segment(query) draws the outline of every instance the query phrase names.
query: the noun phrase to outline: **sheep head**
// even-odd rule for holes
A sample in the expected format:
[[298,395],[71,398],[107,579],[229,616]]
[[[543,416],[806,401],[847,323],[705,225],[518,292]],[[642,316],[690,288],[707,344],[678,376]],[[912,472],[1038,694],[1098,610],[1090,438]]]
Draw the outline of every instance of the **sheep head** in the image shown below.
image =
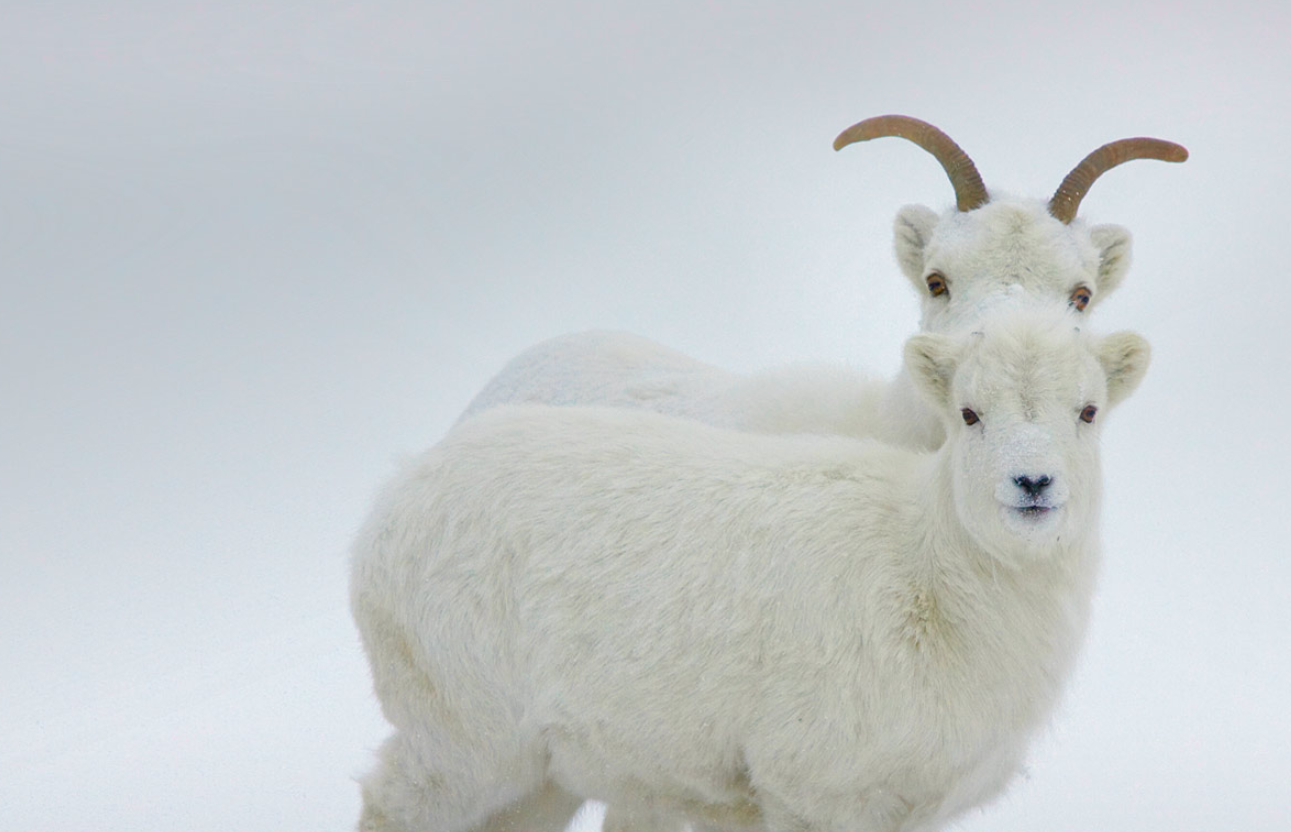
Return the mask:
[[1179,145],[1156,139],[1124,139],[1098,148],[1071,171],[1048,202],[988,192],[970,158],[946,134],[929,124],[906,116],[880,116],[854,124],[836,138],[834,148],[883,136],[898,136],[917,143],[943,163],[956,194],[956,206],[940,215],[924,206],[907,206],[898,213],[895,224],[895,247],[900,268],[922,297],[921,328],[927,331],[949,331],[974,324],[988,309],[1026,299],[1051,302],[1085,312],[1119,286],[1130,264],[1131,235],[1119,225],[1087,225],[1075,215],[1081,201],[1099,175],[1128,160],[1148,158],[1182,163],[1188,152]]
[[906,368],[918,389],[941,418],[948,437],[942,451],[959,519],[979,543],[1015,565],[1052,550],[1058,541],[1079,541],[1096,529],[1100,493],[1099,432],[1104,413],[1131,394],[1145,374],[1151,351],[1143,337],[1129,331],[1098,337],[1080,332],[1072,313],[1048,307],[995,312],[981,323],[981,331],[964,336],[925,332],[911,337],[905,348]]

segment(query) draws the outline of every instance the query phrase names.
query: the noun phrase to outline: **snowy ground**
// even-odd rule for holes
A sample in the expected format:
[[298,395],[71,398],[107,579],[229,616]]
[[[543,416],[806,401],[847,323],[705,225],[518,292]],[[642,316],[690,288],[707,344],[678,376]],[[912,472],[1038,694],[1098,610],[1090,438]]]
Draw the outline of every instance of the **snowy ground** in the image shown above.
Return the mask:
[[932,158],[896,139],[832,153],[828,144],[841,128],[868,115],[902,111],[939,123],[975,158],[989,186],[1045,196],[1086,152],[1110,139],[1146,133],[1183,142],[1194,154],[1182,167],[1143,161],[1107,174],[1083,205],[1082,215],[1134,229],[1137,264],[1099,316],[1100,328],[1138,328],[1156,347],[1149,378],[1105,433],[1107,555],[1091,639],[1063,710],[1035,752],[1029,776],[964,830],[1283,830],[1291,828],[1291,534],[1286,499],[1290,280],[1286,276],[1291,15],[1283,4],[982,4],[750,4],[526,2],[138,4],[0,4],[0,670],[0,828],[56,832],[351,829],[358,810],[357,775],[385,733],[345,605],[346,545],[395,456],[431,445],[506,358],[546,336],[595,326],[636,331],[725,367],[747,370],[803,359],[840,360],[890,373],[917,306],[891,258],[890,220],[902,203],[949,204],[950,188]]

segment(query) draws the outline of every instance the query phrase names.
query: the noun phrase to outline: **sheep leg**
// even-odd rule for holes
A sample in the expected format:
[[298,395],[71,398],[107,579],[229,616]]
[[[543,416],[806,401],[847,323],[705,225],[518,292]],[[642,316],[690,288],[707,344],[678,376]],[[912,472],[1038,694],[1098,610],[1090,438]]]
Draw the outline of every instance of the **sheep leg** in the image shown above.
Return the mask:
[[[580,799],[554,785],[542,782],[535,766],[524,760],[505,766],[484,765],[470,753],[443,743],[426,744],[426,732],[397,732],[382,745],[376,769],[361,781],[363,804],[358,829],[362,832],[561,832],[582,803]],[[456,762],[455,766],[442,764],[448,761]]]
[[540,788],[493,815],[473,832],[563,832],[583,803],[582,799],[549,781]]
[[[540,742],[515,724],[510,705],[493,691],[452,679],[447,687],[431,672],[419,648],[403,627],[362,595],[354,601],[355,618],[368,653],[375,686],[385,716],[397,730],[380,748],[377,767],[362,780],[363,808],[359,824],[360,832],[473,832],[477,827],[488,830],[496,814],[498,825],[532,814],[534,831],[562,830],[580,803],[564,791],[546,785],[546,756]],[[564,811],[563,820],[553,819]]]
[[[482,694],[473,698],[474,713],[455,706],[417,665],[412,652],[405,647],[380,653],[381,661],[373,661],[374,677],[386,717],[399,728],[380,748],[377,767],[362,781],[363,807],[358,829],[362,832],[466,832],[488,826],[496,814],[500,823],[530,812],[545,819],[533,826],[535,832],[548,832],[546,817],[561,810],[563,793],[544,786],[546,761],[537,744],[528,743],[495,703]],[[563,822],[567,822],[579,805],[571,795]],[[557,831],[564,825],[550,822]]]
[[764,796],[763,809],[767,831],[772,832],[902,832],[919,828],[912,804],[886,789],[872,789],[860,795],[817,795],[818,802],[809,808],[804,805],[793,807],[768,796]]
[[666,817],[655,811],[645,808],[635,809],[627,808],[621,804],[608,804],[601,832],[684,832],[687,824],[674,817]]

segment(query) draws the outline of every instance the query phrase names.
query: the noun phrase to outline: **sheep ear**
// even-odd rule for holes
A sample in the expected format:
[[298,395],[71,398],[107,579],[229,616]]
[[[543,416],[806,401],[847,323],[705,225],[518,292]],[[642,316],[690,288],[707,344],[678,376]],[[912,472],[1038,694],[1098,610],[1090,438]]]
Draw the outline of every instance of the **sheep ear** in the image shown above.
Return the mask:
[[1150,361],[1150,344],[1137,333],[1125,331],[1111,334],[1102,339],[1098,346],[1097,355],[1106,375],[1109,406],[1118,404],[1134,392],[1144,376]]
[[1090,237],[1099,252],[1099,266],[1095,298],[1101,299],[1118,287],[1128,271],[1131,263],[1132,238],[1128,229],[1117,225],[1097,225],[1090,228]]
[[925,248],[939,219],[935,212],[923,205],[908,205],[899,210],[894,223],[894,240],[896,256],[901,270],[917,289],[921,296],[927,293],[924,282]]
[[952,379],[959,362],[961,348],[958,341],[948,336],[934,333],[920,333],[907,340],[904,352],[905,367],[917,389],[939,412],[949,405]]

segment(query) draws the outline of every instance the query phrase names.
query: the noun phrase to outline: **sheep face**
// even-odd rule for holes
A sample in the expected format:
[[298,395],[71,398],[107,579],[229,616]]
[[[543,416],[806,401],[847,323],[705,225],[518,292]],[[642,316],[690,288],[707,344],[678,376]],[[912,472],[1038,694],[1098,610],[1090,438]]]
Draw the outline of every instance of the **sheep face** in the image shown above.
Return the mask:
[[996,195],[991,201],[971,211],[950,210],[940,216],[924,206],[908,206],[900,211],[895,222],[895,246],[900,267],[922,297],[921,327],[924,331],[951,332],[974,325],[995,309],[1039,302],[1085,314],[1119,285],[1129,267],[1131,239],[1128,230],[1112,225],[1087,226],[1078,218],[1067,225],[1054,217],[1044,201]]
[[1116,288],[1129,266],[1129,233],[1115,225],[1087,228],[1076,219],[1079,205],[1097,179],[1112,168],[1135,159],[1153,159],[1178,163],[1188,159],[1187,149],[1170,141],[1145,137],[1121,139],[1104,145],[1087,155],[1063,180],[1051,199],[1044,203],[989,192],[970,157],[945,132],[922,120],[902,115],[884,115],[865,119],[842,131],[834,141],[834,150],[881,137],[900,137],[921,146],[941,163],[956,193],[956,207],[940,217],[922,206],[909,206],[899,213],[896,223],[896,250],[901,267],[923,298],[923,330],[947,332],[977,319],[992,309],[1019,298],[1072,306],[1081,311]]
[[1077,542],[1091,533],[1097,520],[1100,483],[1098,440],[1102,414],[1130,394],[1144,375],[1150,354],[1148,344],[1135,333],[1119,333],[1099,339],[1079,332],[1074,314],[1047,311],[995,315],[976,333],[959,339],[939,334],[918,334],[906,344],[906,365],[921,391],[942,416],[947,435],[946,454],[958,520],[979,545],[1014,566],[1055,551],[1060,542]]

